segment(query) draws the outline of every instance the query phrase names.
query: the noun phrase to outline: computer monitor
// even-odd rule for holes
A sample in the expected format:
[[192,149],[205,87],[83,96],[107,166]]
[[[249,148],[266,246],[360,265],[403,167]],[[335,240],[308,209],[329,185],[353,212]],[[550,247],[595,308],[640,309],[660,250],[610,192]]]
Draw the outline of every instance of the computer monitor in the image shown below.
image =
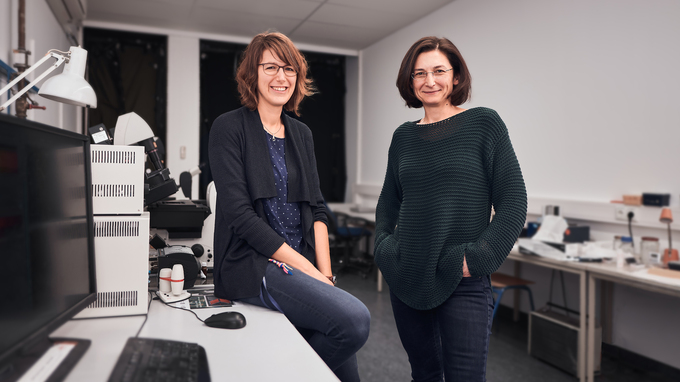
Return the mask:
[[[0,290],[2,305],[0,309],[0,381],[15,380],[31,367],[52,344],[49,334],[96,299],[96,290],[90,162],[90,146],[89,137],[0,113]],[[90,343],[75,340],[71,343],[76,344],[52,376],[64,377]]]

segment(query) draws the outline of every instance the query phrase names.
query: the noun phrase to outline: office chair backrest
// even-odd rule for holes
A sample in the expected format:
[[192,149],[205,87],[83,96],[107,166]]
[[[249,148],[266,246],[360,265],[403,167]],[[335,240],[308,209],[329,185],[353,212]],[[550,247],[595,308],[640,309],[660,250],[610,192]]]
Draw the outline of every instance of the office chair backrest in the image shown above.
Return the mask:
[[333,211],[329,208],[327,204],[325,204],[326,210],[326,214],[328,222],[328,227],[329,233],[336,235],[337,235],[337,229],[338,227],[337,222],[337,218]]

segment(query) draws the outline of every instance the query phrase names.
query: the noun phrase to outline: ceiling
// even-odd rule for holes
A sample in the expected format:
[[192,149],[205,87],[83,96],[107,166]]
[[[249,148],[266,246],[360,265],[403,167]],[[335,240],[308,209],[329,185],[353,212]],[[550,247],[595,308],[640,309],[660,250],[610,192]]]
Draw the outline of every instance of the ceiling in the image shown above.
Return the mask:
[[269,30],[281,32],[290,37],[294,42],[357,50],[362,49],[449,3],[454,0],[115,0],[87,0],[87,21],[130,24],[213,34],[228,35],[252,38],[255,34]]

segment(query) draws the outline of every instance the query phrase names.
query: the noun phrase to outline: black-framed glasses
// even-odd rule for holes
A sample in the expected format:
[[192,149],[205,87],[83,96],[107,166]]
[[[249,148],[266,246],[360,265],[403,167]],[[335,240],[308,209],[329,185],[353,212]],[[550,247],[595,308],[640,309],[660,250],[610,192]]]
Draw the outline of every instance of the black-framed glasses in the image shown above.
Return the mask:
[[444,76],[447,72],[453,70],[453,68],[449,68],[451,69],[439,69],[432,71],[429,72],[425,71],[418,71],[414,73],[411,74],[411,78],[415,80],[422,80],[426,79],[428,74],[432,73],[434,77],[440,77]]
[[263,65],[263,70],[266,75],[274,76],[278,73],[279,69],[283,69],[285,76],[289,77],[293,77],[297,75],[297,71],[291,66],[280,66],[276,64],[272,63],[262,63],[257,65]]

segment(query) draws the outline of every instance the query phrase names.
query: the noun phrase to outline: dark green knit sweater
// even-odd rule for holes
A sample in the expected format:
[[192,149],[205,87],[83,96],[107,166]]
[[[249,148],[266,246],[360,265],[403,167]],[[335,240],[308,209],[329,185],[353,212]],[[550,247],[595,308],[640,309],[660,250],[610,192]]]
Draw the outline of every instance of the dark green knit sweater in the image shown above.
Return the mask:
[[[437,307],[449,297],[461,280],[464,254],[472,277],[488,275],[496,271],[506,258],[525,223],[527,207],[526,189],[520,167],[503,121],[493,109],[477,107],[436,123],[419,125],[415,122],[406,122],[394,132],[389,152],[387,171],[376,212],[375,258],[392,292],[402,301],[413,308],[422,310]],[[492,205],[496,213],[490,223]]]

